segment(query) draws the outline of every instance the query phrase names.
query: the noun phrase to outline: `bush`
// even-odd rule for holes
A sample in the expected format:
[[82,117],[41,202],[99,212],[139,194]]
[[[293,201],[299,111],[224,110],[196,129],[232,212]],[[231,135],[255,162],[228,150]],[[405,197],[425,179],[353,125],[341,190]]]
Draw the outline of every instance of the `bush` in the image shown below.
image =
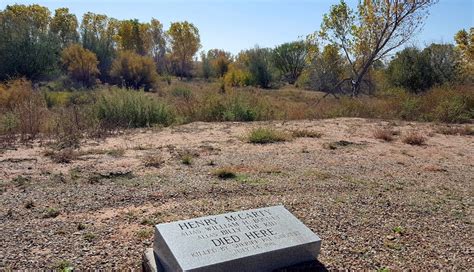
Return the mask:
[[414,145],[420,145],[418,146],[425,144],[426,140],[426,138],[422,135],[416,132],[411,132],[404,136],[404,137],[402,141],[407,144]]
[[146,127],[156,124],[169,125],[174,121],[175,117],[172,111],[167,106],[142,92],[137,92],[120,89],[113,89],[111,90],[102,92],[96,104],[97,117],[106,128],[110,128],[123,127],[121,128]]
[[177,87],[173,89],[172,94],[175,97],[181,98],[187,101],[191,100],[193,98],[193,94],[191,90],[187,88],[183,87]]
[[237,87],[241,87],[248,86],[252,84],[251,74],[247,71],[243,69],[239,68],[237,68],[233,65],[230,65],[230,67],[229,71],[225,74],[224,79],[224,84],[227,86]]
[[77,44],[73,44],[63,50],[61,54],[61,61],[71,78],[83,84],[84,86],[89,87],[96,83],[96,78],[100,73],[98,67],[98,61],[96,55],[92,52],[88,50]]
[[249,142],[252,143],[258,144],[262,144],[287,141],[291,138],[288,134],[281,131],[276,130],[272,128],[271,128],[262,127],[251,130],[247,137]]
[[222,179],[233,179],[237,177],[237,175],[235,172],[235,171],[228,167],[223,167],[225,168],[222,168],[215,170],[213,174],[219,178]]
[[264,99],[249,92],[246,93],[242,92],[228,92],[230,93],[223,94],[209,93],[199,100],[199,107],[197,119],[207,121],[241,121],[245,122],[269,119],[273,114],[269,107],[264,100]]
[[387,142],[390,142],[394,140],[394,138],[393,136],[395,135],[394,131],[393,131],[389,129],[384,129],[378,128],[380,129],[376,129],[373,133],[373,135],[376,139],[380,139]]
[[110,74],[117,84],[121,84],[123,87],[137,89],[143,88],[147,91],[151,90],[153,86],[158,80],[155,63],[151,57],[142,56],[130,51],[124,51],[119,53],[118,57],[113,61]]

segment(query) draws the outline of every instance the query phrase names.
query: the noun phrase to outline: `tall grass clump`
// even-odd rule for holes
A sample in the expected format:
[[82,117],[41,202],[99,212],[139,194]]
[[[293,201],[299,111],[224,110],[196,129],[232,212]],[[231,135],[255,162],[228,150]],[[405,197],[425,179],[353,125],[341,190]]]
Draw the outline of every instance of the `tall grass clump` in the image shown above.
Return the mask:
[[272,128],[266,127],[260,127],[258,128],[252,129],[248,134],[247,136],[248,142],[256,144],[263,144],[287,141],[291,139],[291,136],[287,133]]
[[98,118],[105,127],[112,128],[120,127],[123,128],[127,128],[148,127],[157,124],[168,126],[173,122],[175,117],[173,112],[163,103],[158,101],[153,97],[148,95],[141,91],[132,91],[121,89],[110,89],[112,90],[103,91],[99,96],[96,103],[96,113]]
[[273,112],[268,104],[263,97],[257,95],[250,92],[236,92],[230,91],[227,93],[222,94],[214,93],[209,93],[200,99],[200,108],[196,117],[198,120],[211,121],[237,121],[246,122],[272,119],[274,116]]

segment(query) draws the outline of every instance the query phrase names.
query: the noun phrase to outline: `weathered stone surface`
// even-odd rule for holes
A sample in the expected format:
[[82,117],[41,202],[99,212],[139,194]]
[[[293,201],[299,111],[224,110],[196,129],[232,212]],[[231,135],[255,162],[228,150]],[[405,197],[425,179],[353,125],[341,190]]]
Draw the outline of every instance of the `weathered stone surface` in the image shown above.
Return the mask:
[[159,260],[158,271],[223,271],[227,272],[236,271],[271,271],[303,262],[314,261],[319,253],[321,242],[320,238],[282,206],[264,208],[230,213],[162,224],[155,225],[154,252]]

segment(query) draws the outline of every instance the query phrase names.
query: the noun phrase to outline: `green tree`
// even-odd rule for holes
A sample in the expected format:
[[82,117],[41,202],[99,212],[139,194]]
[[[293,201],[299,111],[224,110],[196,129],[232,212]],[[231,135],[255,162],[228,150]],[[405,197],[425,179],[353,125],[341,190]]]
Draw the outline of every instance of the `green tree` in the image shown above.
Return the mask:
[[241,52],[239,58],[243,63],[251,76],[253,85],[258,86],[262,88],[270,88],[271,84],[275,77],[274,74],[274,69],[272,65],[272,50],[268,48],[261,48],[257,46],[255,48]]
[[176,75],[182,78],[190,76],[190,72],[192,68],[192,63],[194,55],[196,54],[200,47],[200,37],[198,29],[191,23],[186,21],[182,22],[175,22],[171,24],[170,28],[167,33],[168,35],[171,48],[171,55],[172,59],[175,63]]
[[353,97],[358,95],[374,62],[383,58],[389,53],[407,42],[422,26],[429,9],[438,0],[360,0],[356,13],[342,0],[340,3],[331,7],[329,13],[324,15],[320,31],[317,35],[327,42],[338,45],[350,65],[351,76],[343,80],[349,82],[350,90]]
[[88,87],[92,86],[95,82],[96,78],[100,73],[98,67],[97,69],[98,61],[96,55],[92,52],[84,48],[78,44],[73,44],[63,50],[61,56],[61,60],[63,65],[67,71],[70,77]]
[[213,72],[210,60],[209,60],[208,56],[205,52],[201,52],[201,69],[202,77],[206,79],[208,79],[213,76]]
[[426,52],[423,52],[416,48],[411,47],[403,50],[397,53],[395,58],[390,63],[387,72],[389,81],[395,86],[405,88],[416,93],[428,89],[435,83],[433,70],[430,64],[430,60],[429,56]]
[[57,38],[49,31],[51,19],[50,11],[45,7],[37,5],[12,5],[5,8],[0,14],[0,80],[18,76],[25,76],[31,79],[35,79],[54,70],[58,61],[59,49]]
[[114,37],[116,36],[118,25],[117,19],[109,18],[105,15],[88,12],[83,15],[82,22],[80,28],[82,43],[83,47],[95,53],[99,61],[100,81],[106,82],[110,79],[108,76],[112,62],[116,54]]
[[327,94],[331,94],[336,95],[336,93],[341,93],[338,89],[338,85],[344,75],[345,66],[344,59],[339,52],[339,50],[336,46],[332,45],[326,45],[321,53],[317,52],[313,58],[311,64],[309,68],[309,82],[311,89],[318,91],[324,92]]
[[152,18],[150,24],[151,46],[151,53],[154,60],[157,66],[158,71],[162,74],[166,72],[166,55],[167,45],[166,41],[167,37],[166,33],[163,30],[163,26],[159,20]]
[[77,30],[78,26],[78,22],[76,16],[70,13],[68,8],[60,8],[55,10],[55,14],[51,22],[50,28],[52,33],[54,33],[59,39],[61,48],[64,48],[73,43],[77,43],[79,38]]
[[287,43],[277,46],[273,51],[273,61],[275,66],[281,73],[285,81],[293,85],[299,77],[301,75],[307,64],[307,60],[308,52],[306,43],[302,41],[297,41],[295,42]]
[[158,76],[155,64],[152,58],[148,56],[142,56],[132,51],[121,51],[113,62],[112,65],[110,74],[115,82],[127,88],[139,89],[144,88],[146,92],[152,88],[154,83],[158,80]]
[[434,83],[439,84],[454,82],[458,76],[459,71],[460,57],[454,46],[450,44],[432,44],[422,51],[427,55],[431,69],[432,69],[433,75],[432,75]]

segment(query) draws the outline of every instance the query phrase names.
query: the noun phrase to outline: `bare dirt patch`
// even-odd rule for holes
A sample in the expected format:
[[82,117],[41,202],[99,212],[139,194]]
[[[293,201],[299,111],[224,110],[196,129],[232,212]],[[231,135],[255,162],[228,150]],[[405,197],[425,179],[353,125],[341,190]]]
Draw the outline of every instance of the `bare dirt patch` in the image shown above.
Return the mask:
[[[139,268],[141,255],[144,249],[151,246],[152,225],[157,223],[264,206],[283,204],[323,239],[320,261],[329,269],[423,269],[469,270],[472,266],[472,239],[474,158],[474,137],[458,133],[431,133],[439,128],[435,124],[392,122],[350,118],[314,121],[235,123],[196,123],[164,129],[135,130],[103,141],[85,143],[67,163],[60,163],[45,155],[46,149],[39,144],[0,152],[0,269],[45,269],[66,262],[78,269],[110,269]],[[319,137],[297,137],[291,141],[259,145],[243,141],[249,130],[264,126],[283,131],[317,131]],[[403,135],[415,130],[427,136],[425,144],[417,147],[403,143]],[[389,143],[373,137],[374,131],[387,127],[398,132]],[[236,176],[230,179],[221,179],[214,173],[221,168],[232,169]],[[193,157],[190,164],[183,163],[183,153]],[[44,217],[46,211],[56,211],[55,216]]]

